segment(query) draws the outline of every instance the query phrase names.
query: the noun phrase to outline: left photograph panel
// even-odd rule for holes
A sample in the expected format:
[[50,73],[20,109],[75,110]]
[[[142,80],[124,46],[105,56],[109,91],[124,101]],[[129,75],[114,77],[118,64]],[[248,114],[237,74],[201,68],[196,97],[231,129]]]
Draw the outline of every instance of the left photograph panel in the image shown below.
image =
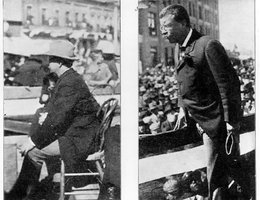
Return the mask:
[[4,197],[0,199],[11,200],[76,200],[80,199],[115,200],[120,200],[121,182],[121,153],[120,99],[121,95],[120,74],[120,39],[120,0],[8,0],[3,0],[3,58],[4,82],[3,95],[4,109],[3,113],[4,123],[3,167],[4,171],[3,177]]

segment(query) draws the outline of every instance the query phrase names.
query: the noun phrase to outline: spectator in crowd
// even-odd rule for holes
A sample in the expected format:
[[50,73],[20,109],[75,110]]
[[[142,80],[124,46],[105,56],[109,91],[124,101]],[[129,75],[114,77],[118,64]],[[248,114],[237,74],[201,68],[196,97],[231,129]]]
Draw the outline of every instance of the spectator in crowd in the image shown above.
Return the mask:
[[207,177],[205,172],[201,170],[194,170],[196,171],[188,172],[184,173],[181,179],[182,183],[183,190],[185,191],[186,195],[190,196],[192,197],[186,198],[184,199],[187,200],[192,200],[196,199],[198,200],[202,200],[206,199],[207,195]]
[[164,183],[163,187],[163,191],[167,194],[166,195],[165,199],[168,200],[176,200],[180,199],[180,198],[183,194],[183,193],[180,181],[177,179],[173,177],[168,177],[168,180]]
[[108,67],[112,75],[111,79],[109,80],[109,84],[115,87],[116,87],[119,82],[120,82],[119,77],[119,75],[115,60],[115,56],[114,53],[110,52],[103,52],[103,56],[104,60],[103,62],[108,65]]
[[22,64],[24,64],[24,63],[27,58],[27,57],[17,55],[9,54],[4,54],[4,85],[13,86],[18,84],[13,81],[19,72],[18,71]]
[[149,125],[150,133],[155,134],[159,132],[160,130],[160,120],[161,114],[158,110],[158,107],[155,101],[153,99],[149,104],[149,111],[147,112],[147,116],[143,118],[143,122],[148,125]]
[[178,114],[174,108],[171,103],[169,103],[165,106],[164,113],[166,119],[163,123],[162,121],[161,127],[161,131],[164,132],[171,130],[174,130],[177,120],[177,118]]
[[30,57],[25,63],[21,65],[21,67],[17,70],[17,74],[14,79],[14,81],[17,85],[24,86],[41,86],[42,84],[43,78],[46,74],[42,66],[42,61],[39,59],[35,57]]
[[[222,199],[228,199],[227,186],[228,175],[232,177],[242,186],[245,199],[250,199],[250,180],[248,175],[244,172],[235,155],[227,156],[225,149],[225,141],[227,137],[227,131],[231,131],[234,133],[239,124],[241,109],[240,87],[239,80],[222,45],[217,41],[207,36],[203,36],[194,29],[191,28],[189,16],[185,8],[180,5],[171,5],[163,9],[160,13],[160,17],[161,31],[162,35],[168,39],[170,43],[179,43],[181,52],[179,64],[176,66],[177,78],[179,86],[179,104],[181,107],[178,119],[185,117],[190,120],[194,120],[203,130],[202,135],[205,149],[205,153],[207,165],[207,175],[209,192],[208,195],[209,200],[214,199],[217,195]],[[237,133],[231,136],[237,138]],[[233,149],[233,153],[238,152]]]
[[112,74],[109,69],[107,64],[103,63],[103,59],[102,52],[101,50],[93,50],[90,54],[90,59],[91,57],[92,61],[86,70],[83,76],[84,78],[84,79],[89,86],[103,86],[109,84],[109,82],[112,76]]

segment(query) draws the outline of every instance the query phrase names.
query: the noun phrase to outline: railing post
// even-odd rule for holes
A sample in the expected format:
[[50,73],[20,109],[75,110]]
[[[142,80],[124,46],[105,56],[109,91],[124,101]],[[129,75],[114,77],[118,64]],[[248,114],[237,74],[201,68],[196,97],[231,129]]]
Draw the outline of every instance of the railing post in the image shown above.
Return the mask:
[[65,190],[64,192],[65,188],[65,169],[64,162],[65,161],[61,160],[61,167],[60,182],[60,195],[59,200],[64,200],[64,196]]

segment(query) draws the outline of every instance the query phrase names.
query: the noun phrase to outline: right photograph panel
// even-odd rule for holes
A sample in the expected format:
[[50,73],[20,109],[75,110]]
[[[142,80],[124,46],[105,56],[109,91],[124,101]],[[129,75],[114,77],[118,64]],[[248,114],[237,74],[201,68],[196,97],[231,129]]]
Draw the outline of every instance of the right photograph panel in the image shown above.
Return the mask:
[[146,0],[138,0],[139,28],[139,148],[139,200],[146,200],[182,199],[193,200],[244,200],[255,199],[255,79],[255,31],[254,0],[160,0],[156,1]]

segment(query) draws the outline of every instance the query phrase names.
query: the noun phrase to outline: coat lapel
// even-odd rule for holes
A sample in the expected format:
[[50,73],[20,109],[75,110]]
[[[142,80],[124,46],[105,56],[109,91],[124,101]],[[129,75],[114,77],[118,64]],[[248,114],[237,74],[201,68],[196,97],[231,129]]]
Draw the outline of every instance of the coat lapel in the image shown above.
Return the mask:
[[[194,49],[196,42],[202,35],[197,31],[195,30],[197,29],[193,29],[193,31],[190,39],[187,44],[187,48],[185,50],[185,54],[190,54]],[[183,59],[179,61],[177,66],[176,69],[178,70],[184,66],[185,64],[185,63],[184,59]]]

